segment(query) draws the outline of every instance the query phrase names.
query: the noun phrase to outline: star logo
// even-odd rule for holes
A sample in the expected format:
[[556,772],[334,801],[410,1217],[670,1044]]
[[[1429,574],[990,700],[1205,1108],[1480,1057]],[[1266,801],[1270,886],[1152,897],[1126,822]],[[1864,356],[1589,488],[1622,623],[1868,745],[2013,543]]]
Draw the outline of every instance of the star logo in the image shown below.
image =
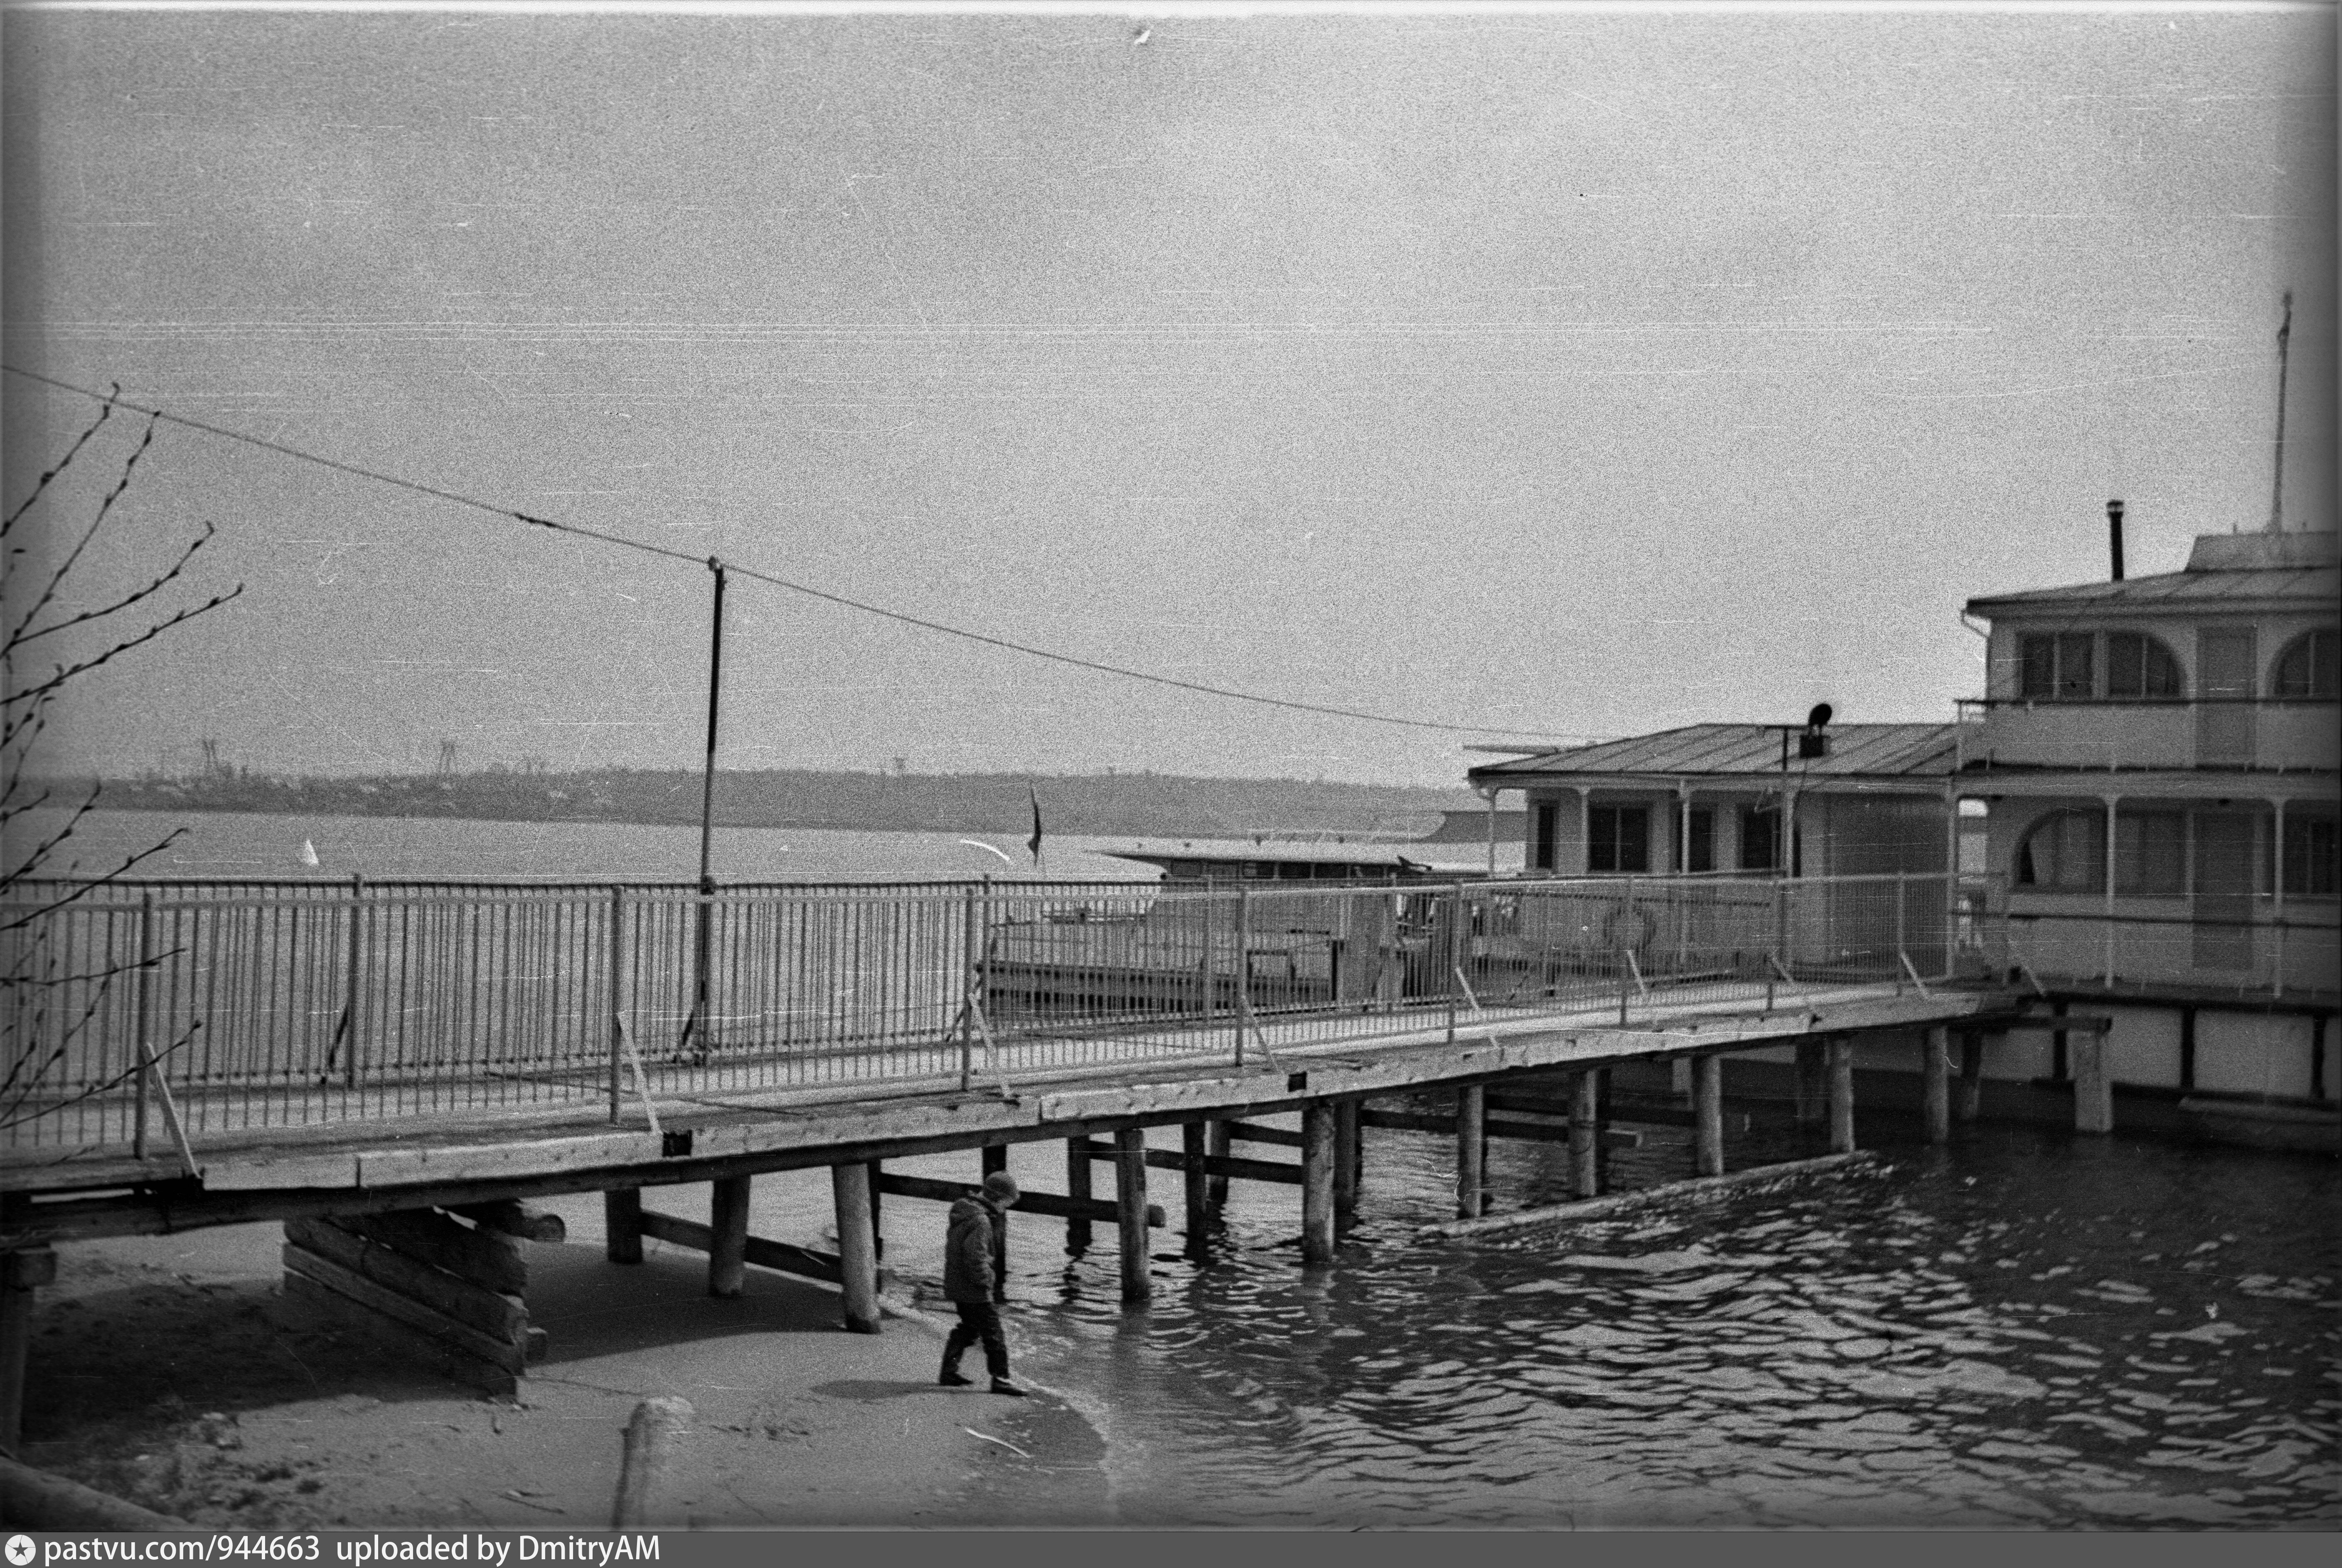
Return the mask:
[[21,1533],[11,1536],[5,1544],[5,1554],[8,1563],[15,1568],[25,1568],[33,1562],[36,1553],[35,1544],[30,1537]]

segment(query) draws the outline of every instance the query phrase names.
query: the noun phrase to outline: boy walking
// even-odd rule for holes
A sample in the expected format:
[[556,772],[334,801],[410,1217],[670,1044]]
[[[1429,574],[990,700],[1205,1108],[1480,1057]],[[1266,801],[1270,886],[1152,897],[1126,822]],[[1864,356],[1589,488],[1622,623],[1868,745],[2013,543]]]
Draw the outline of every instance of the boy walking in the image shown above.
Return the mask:
[[959,1321],[946,1339],[938,1382],[946,1386],[968,1386],[974,1382],[957,1370],[964,1353],[980,1341],[983,1344],[993,1392],[1022,1398],[1026,1392],[1011,1382],[1007,1352],[997,1302],[1005,1298],[1005,1213],[1021,1196],[1016,1183],[1006,1171],[987,1173],[978,1192],[956,1201],[948,1217],[944,1293],[956,1306]]

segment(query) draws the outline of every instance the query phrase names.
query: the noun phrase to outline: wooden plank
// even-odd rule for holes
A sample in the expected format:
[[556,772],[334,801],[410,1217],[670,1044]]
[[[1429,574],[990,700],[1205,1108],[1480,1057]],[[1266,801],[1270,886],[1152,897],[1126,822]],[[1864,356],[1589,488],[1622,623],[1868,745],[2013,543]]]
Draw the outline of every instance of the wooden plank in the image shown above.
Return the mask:
[[295,1219],[284,1224],[286,1240],[375,1283],[502,1342],[520,1342],[529,1323],[524,1298],[490,1290],[384,1246],[328,1221]]
[[474,1356],[405,1324],[371,1311],[328,1287],[296,1272],[287,1272],[283,1282],[287,1298],[303,1301],[359,1329],[371,1338],[396,1344],[405,1353],[453,1380],[508,1400],[517,1394],[518,1374],[511,1368]]
[[491,1291],[525,1296],[528,1281],[527,1267],[515,1242],[499,1235],[470,1229],[436,1210],[410,1210],[332,1217],[333,1222],[416,1260],[464,1278]]
[[[744,1260],[748,1265],[842,1285],[842,1269],[836,1255],[751,1235],[746,1238]],[[643,1234],[706,1253],[710,1249],[713,1233],[707,1224],[647,1209],[642,1211]]]
[[565,1222],[559,1214],[511,1199],[458,1206],[454,1211],[474,1222],[478,1228],[521,1240],[542,1243],[559,1243],[565,1241]]
[[[1298,1184],[1303,1179],[1298,1163],[1256,1161],[1236,1157],[1206,1160],[1207,1173],[1238,1179]],[[1145,1152],[1145,1163],[1150,1167],[1185,1171],[1185,1158],[1179,1151],[1148,1149]],[[1092,1142],[1088,1144],[1092,1159],[1111,1160],[1117,1158],[1113,1145]]]
[[1485,1235],[1602,1219],[1640,1207],[1674,1202],[1699,1202],[1773,1183],[1802,1180],[1838,1171],[1854,1172],[1877,1163],[1877,1155],[1865,1151],[1754,1167],[1714,1177],[1698,1178],[1630,1192],[1467,1221],[1457,1221],[1418,1229],[1416,1239],[1427,1241]]
[[481,1361],[519,1372],[525,1365],[525,1346],[518,1338],[505,1340],[455,1321],[433,1307],[383,1286],[359,1273],[295,1243],[286,1242],[280,1251],[287,1272],[298,1274],[371,1311]]
[[[355,1176],[339,1182],[312,1181],[298,1184],[313,1186],[345,1185],[375,1190],[426,1184],[656,1163],[665,1158],[661,1139],[646,1131],[600,1134],[582,1137],[538,1136],[526,1141],[364,1151],[358,1154]],[[207,1154],[206,1189],[218,1188],[218,1168]]]
[[1230,1140],[1296,1148],[1301,1148],[1304,1141],[1301,1132],[1251,1122],[1227,1121],[1221,1124],[1226,1126]]

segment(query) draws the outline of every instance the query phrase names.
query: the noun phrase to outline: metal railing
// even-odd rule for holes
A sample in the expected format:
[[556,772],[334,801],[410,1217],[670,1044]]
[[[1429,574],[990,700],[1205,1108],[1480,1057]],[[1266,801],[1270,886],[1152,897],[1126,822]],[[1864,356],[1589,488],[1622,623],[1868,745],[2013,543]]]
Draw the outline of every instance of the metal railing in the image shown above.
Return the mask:
[[1625,1020],[1691,1007],[1756,1012],[1788,990],[1831,985],[1922,986],[2003,965],[1990,907],[1958,878],[1914,875],[1823,879],[1608,878],[1376,887],[971,883],[937,890],[594,887],[472,889],[119,890],[26,920],[0,909],[8,1076],[0,1088],[0,1153],[125,1146],[142,1154],[278,1129],[429,1116],[491,1119],[537,1111],[638,1119],[646,1101],[796,1089],[984,1085],[1189,1058],[1259,1064],[1281,1050],[1576,1013]]

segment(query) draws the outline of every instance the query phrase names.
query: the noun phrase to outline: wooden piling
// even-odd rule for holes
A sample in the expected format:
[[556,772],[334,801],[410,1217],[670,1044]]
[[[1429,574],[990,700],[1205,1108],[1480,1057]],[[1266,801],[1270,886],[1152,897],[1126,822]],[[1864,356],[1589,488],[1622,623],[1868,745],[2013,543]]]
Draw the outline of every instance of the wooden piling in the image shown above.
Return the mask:
[[2096,1134],[2110,1133],[2114,1128],[2111,1075],[2107,1066],[2107,1036],[2101,1030],[2071,1034],[2069,1048],[2074,1093],[2075,1130],[2078,1132]]
[[1973,1123],[1979,1119],[1983,1074],[1983,1042],[1981,1035],[1974,1031],[1967,1031],[1961,1035],[1961,1062],[1960,1078],[1954,1111],[1956,1120],[1964,1123]]
[[[1086,1137],[1068,1140],[1066,1143],[1066,1191],[1074,1199],[1087,1201],[1092,1197],[1089,1141]],[[1086,1218],[1070,1218],[1066,1221],[1066,1247],[1068,1253],[1078,1254],[1086,1250],[1092,1242],[1091,1222]]]
[[1334,1198],[1336,1132],[1334,1108],[1329,1101],[1322,1099],[1306,1101],[1303,1109],[1303,1217],[1302,1254],[1305,1264],[1331,1262],[1335,1252]]
[[1800,1127],[1818,1125],[1825,1120],[1826,1093],[1824,1063],[1826,1042],[1819,1039],[1807,1039],[1797,1042],[1794,1086],[1794,1121]]
[[883,1199],[885,1191],[882,1161],[871,1161],[866,1165],[869,1196],[873,1253],[875,1259],[883,1261],[885,1243],[883,1231]]
[[1723,1114],[1722,1058],[1712,1052],[1692,1060],[1691,1085],[1696,1127],[1695,1140],[1696,1173],[1701,1176],[1723,1175],[1725,1168]]
[[[1231,1156],[1234,1140],[1233,1124],[1226,1119],[1212,1119],[1208,1124],[1208,1153],[1212,1158],[1224,1160]],[[1214,1211],[1224,1211],[1229,1195],[1229,1177],[1215,1172],[1208,1177],[1207,1200]]]
[[1473,1084],[1458,1087],[1456,1123],[1456,1212],[1458,1218],[1476,1218],[1483,1212],[1486,1162],[1486,1092],[1484,1085]]
[[1186,1161],[1182,1174],[1185,1202],[1185,1231],[1187,1254],[1199,1259],[1206,1250],[1210,1206],[1208,1193],[1210,1178],[1206,1169],[1208,1138],[1206,1123],[1199,1120],[1181,1123],[1182,1147]]
[[607,1189],[604,1193],[606,1260],[615,1264],[639,1264],[644,1261],[641,1192],[639,1188]]
[[831,1166],[845,1328],[851,1332],[874,1335],[880,1332],[875,1240],[872,1214],[870,1167],[861,1162]]
[[621,1474],[614,1500],[612,1528],[627,1528],[683,1523],[670,1512],[676,1505],[670,1489],[681,1441],[695,1411],[685,1400],[670,1396],[639,1401],[624,1432]]
[[1574,1082],[1569,1127],[1573,1195],[1583,1200],[1599,1195],[1600,1187],[1599,1168],[1600,1137],[1599,1101],[1600,1095],[1599,1070],[1586,1070],[1576,1074]]
[[1126,1303],[1143,1303],[1151,1298],[1150,1249],[1147,1217],[1146,1143],[1143,1129],[1128,1128],[1115,1133],[1116,1159],[1115,1162],[1122,1299]]
[[1829,1146],[1832,1152],[1844,1153],[1855,1151],[1853,1057],[1852,1040],[1838,1036],[1830,1040],[1825,1051],[1828,1100]]
[[56,1255],[52,1248],[42,1247],[0,1254],[0,1451],[14,1457],[19,1451],[29,1346],[36,1286],[55,1282]]
[[712,1182],[710,1219],[711,1241],[708,1268],[708,1293],[720,1299],[740,1296],[745,1287],[745,1261],[750,1203],[751,1177],[741,1176],[718,1179]]
[[1925,1132],[1928,1143],[1948,1142],[1950,1123],[1950,1093],[1947,1030],[1939,1027],[1927,1030],[1924,1034],[1922,1068]]
[[1347,1234],[1356,1225],[1362,1173],[1362,1104],[1356,1097],[1346,1097],[1334,1102],[1335,1130],[1334,1221],[1336,1237]]

